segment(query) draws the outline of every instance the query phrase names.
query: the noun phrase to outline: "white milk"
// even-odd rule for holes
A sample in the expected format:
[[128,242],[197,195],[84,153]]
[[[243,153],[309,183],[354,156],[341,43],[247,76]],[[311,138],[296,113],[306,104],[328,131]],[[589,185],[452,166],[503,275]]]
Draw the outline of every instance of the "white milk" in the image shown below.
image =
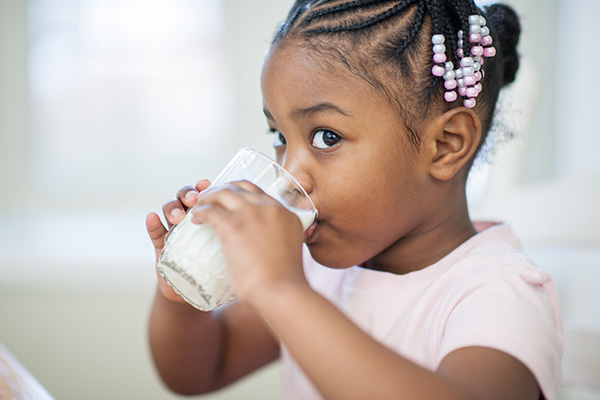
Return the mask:
[[[209,311],[220,305],[236,300],[237,296],[233,292],[229,283],[226,261],[222,251],[222,247],[217,234],[209,224],[195,224],[190,221],[192,213],[188,213],[185,218],[174,230],[168,238],[158,264],[159,272],[174,288],[178,294],[195,307],[203,311]],[[316,214],[311,210],[297,209],[286,207],[298,216],[305,231],[313,222]]]

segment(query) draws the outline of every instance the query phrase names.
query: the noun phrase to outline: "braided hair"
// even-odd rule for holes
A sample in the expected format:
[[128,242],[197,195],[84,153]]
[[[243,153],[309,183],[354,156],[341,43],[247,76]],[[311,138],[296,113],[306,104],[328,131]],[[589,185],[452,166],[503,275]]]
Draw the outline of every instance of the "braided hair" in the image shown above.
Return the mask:
[[[458,65],[457,42],[459,31],[469,32],[469,16],[477,14],[485,17],[498,52],[496,56],[486,61],[484,69],[483,88],[475,110],[481,119],[484,137],[490,128],[499,90],[514,80],[519,64],[516,48],[520,33],[520,27],[517,15],[510,7],[498,4],[479,10],[472,0],[297,0],[286,19],[275,34],[272,46],[281,46],[289,40],[310,48],[320,53],[325,64],[333,60],[339,61],[353,73],[363,79],[393,104],[402,117],[410,135],[411,142],[418,148],[420,144],[418,125],[425,115],[433,111],[443,111],[456,106],[443,100],[444,80],[431,74],[432,57],[431,39],[433,34],[442,34],[446,39],[446,53],[451,61]],[[464,40],[464,52],[469,53],[472,45],[468,40]]]

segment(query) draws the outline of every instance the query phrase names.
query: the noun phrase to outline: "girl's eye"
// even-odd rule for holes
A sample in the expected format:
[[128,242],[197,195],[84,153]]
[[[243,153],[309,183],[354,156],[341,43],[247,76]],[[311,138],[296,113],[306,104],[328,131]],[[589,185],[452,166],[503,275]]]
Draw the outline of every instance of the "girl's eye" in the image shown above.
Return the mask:
[[327,130],[318,130],[313,134],[312,145],[315,147],[321,149],[327,149],[332,147],[339,143],[341,139],[339,135],[334,132]]
[[275,130],[271,130],[272,133],[274,134],[273,147],[277,148],[280,147],[285,146],[287,143],[285,138],[279,131]]

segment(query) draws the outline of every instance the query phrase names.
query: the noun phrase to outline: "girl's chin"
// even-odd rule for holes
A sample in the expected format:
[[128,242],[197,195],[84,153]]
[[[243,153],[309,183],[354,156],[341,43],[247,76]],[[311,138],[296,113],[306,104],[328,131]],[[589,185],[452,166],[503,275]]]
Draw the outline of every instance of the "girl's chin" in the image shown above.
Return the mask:
[[345,269],[357,265],[348,259],[348,253],[344,251],[344,254],[336,254],[336,252],[319,242],[316,241],[311,243],[309,242],[306,243],[312,257],[319,264],[332,269]]

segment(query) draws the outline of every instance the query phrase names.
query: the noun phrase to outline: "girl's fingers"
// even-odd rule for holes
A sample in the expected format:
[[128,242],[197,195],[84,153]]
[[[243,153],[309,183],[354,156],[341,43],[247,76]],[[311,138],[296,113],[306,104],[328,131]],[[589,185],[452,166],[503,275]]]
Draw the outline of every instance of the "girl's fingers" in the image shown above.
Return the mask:
[[177,198],[186,209],[190,208],[197,202],[198,198],[198,191],[194,186],[189,185],[181,188],[177,193]]
[[164,244],[164,238],[167,232],[167,230],[162,223],[159,216],[155,213],[149,213],[146,218],[146,228],[152,242],[157,252],[161,251]]
[[[271,200],[262,191],[252,184],[248,182],[243,183],[237,182],[209,191],[198,203],[199,206],[210,204],[217,205],[227,211],[231,211],[239,209],[249,204],[259,204]],[[252,192],[247,190],[243,187],[246,184],[253,186],[246,186],[253,191]],[[263,194],[261,196],[256,194]]]
[[190,208],[196,204],[198,200],[198,194],[209,187],[210,183],[208,180],[204,179],[197,182],[195,186],[188,185],[180,189],[177,193],[177,199],[182,203],[186,210]]
[[183,219],[185,215],[185,211],[184,207],[180,201],[176,199],[171,199],[164,204],[162,208],[164,216],[168,224],[169,228],[174,225],[178,224]]
[[238,181],[234,181],[228,184],[235,186],[249,192],[258,194],[263,193],[263,190],[261,189],[256,185],[246,180],[242,180]]
[[196,183],[196,187],[195,187],[198,192],[200,192],[206,189],[210,186],[210,184],[209,180],[205,179],[202,179]]

